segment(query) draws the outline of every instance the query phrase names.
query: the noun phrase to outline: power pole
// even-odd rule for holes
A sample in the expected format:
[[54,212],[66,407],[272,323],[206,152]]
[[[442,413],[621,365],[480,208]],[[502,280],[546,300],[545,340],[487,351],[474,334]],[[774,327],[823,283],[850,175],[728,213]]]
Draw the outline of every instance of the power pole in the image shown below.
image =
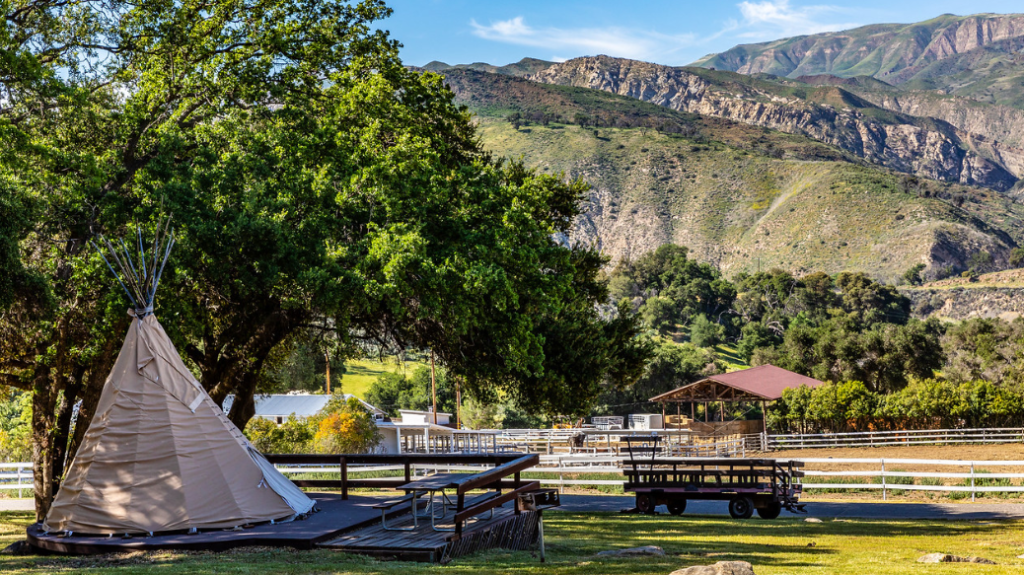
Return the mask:
[[432,349],[431,354],[431,384],[432,392],[433,414],[433,422],[436,426],[437,422],[437,397],[436,392],[435,369],[434,353]]
[[461,377],[457,377],[455,380],[456,388],[456,407],[457,425],[457,429],[461,429],[461,400],[460,383]]
[[331,386],[330,365],[330,361],[329,350],[325,350],[326,368],[326,391],[327,395],[331,395]]

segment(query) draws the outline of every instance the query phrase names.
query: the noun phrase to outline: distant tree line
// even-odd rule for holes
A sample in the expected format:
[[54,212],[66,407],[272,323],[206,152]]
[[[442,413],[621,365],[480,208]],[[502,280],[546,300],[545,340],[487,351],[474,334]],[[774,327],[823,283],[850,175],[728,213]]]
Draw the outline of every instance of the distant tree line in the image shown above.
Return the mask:
[[[610,412],[628,413],[661,407],[646,403],[647,398],[726,369],[714,347],[723,345],[751,365],[771,364],[835,384],[815,390],[791,390],[777,405],[777,413],[769,417],[776,430],[828,430],[946,425],[995,425],[1024,420],[1024,320],[974,319],[954,325],[911,317],[911,302],[895,288],[860,273],[844,272],[832,276],[818,271],[798,278],[781,269],[739,274],[727,281],[715,267],[693,260],[684,246],[665,245],[634,260],[622,260],[608,275],[610,298],[628,302],[644,321],[652,336],[661,338],[653,360],[635,385],[622,389],[606,389],[598,403]],[[943,393],[943,402],[926,403],[929,393]]]

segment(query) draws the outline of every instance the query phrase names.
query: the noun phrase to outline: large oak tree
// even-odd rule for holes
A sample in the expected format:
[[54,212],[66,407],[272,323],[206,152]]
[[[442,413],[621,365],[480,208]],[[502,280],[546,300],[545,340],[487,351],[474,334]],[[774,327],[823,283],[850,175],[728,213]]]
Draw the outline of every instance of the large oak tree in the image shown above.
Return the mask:
[[[0,376],[3,384],[32,391],[37,514],[44,516],[94,409],[126,328],[125,299],[87,244],[97,235],[151,235],[157,220],[171,213],[179,242],[157,296],[157,312],[200,380],[216,401],[235,395],[229,417],[241,428],[253,414],[253,397],[269,367],[300,337],[327,332],[338,354],[407,348],[428,349],[479,398],[501,393],[528,407],[553,412],[585,412],[604,379],[627,383],[638,376],[650,350],[637,339],[637,322],[628,312],[602,319],[595,305],[607,297],[597,277],[601,256],[568,240],[584,187],[493,159],[479,148],[472,125],[437,75],[413,73],[401,66],[396,43],[372,24],[390,12],[379,0],[352,3],[320,0],[156,0],[65,3],[45,0],[2,0],[0,138],[11,145],[0,166],[1,209],[17,210],[23,223],[0,230],[0,265],[19,274],[7,289],[9,305],[0,320]],[[35,281],[39,289],[14,291]]]

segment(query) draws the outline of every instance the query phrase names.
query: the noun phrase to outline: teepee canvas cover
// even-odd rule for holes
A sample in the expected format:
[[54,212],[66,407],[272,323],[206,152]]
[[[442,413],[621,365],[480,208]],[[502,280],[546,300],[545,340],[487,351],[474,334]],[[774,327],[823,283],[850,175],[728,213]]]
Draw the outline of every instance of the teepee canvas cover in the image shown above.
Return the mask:
[[151,314],[155,280],[142,309],[135,309],[127,337],[103,389],[92,422],[42,527],[48,531],[96,534],[151,533],[191,529],[228,528],[248,523],[287,519],[310,511],[315,503],[285,478],[254,448],[189,372],[157,319]]

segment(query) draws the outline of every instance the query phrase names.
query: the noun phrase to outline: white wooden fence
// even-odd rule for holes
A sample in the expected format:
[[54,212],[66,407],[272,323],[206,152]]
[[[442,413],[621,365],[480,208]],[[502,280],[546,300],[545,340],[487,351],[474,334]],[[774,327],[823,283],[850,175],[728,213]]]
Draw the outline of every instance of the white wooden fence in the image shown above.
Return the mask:
[[[1024,493],[1024,461],[972,461],[950,460],[852,458],[845,459],[824,458],[802,458],[805,476],[802,483],[803,489],[856,490],[879,490],[884,501],[894,491],[969,492],[973,502],[979,493]],[[623,464],[629,460],[616,456],[585,454],[571,455],[541,455],[539,464],[525,472],[552,474],[537,480],[544,485],[561,487],[578,485],[593,486],[622,486],[624,479],[600,476],[622,476]],[[454,465],[427,465],[415,467],[415,473],[422,474],[433,472],[477,471],[486,466]],[[339,473],[338,467],[307,467],[278,465],[279,469],[287,475],[321,472]],[[402,471],[402,466],[349,466],[349,475],[369,472]],[[951,471],[920,471],[911,468],[923,466],[930,468],[949,468]],[[844,478],[850,481],[830,483],[815,478]],[[1008,485],[985,485],[992,480],[1007,480]],[[1012,472],[988,472],[992,468],[1011,468]],[[816,467],[843,468],[839,469],[814,469]],[[598,475],[598,477],[581,477],[586,475]]]
[[34,493],[33,474],[33,468],[31,463],[0,463],[0,490],[13,492],[17,491],[18,497],[22,498],[26,489],[30,494]]
[[835,448],[877,446],[986,444],[1024,443],[1024,428],[992,428],[986,429],[903,430],[899,431],[855,432],[820,434],[784,434],[767,436],[768,450],[820,448]]
[[[890,491],[897,491],[970,492],[972,502],[978,493],[1024,493],[1024,485],[1014,483],[1024,483],[1024,461],[981,461],[902,459],[858,459],[802,458],[805,467],[803,489],[880,490],[885,501]],[[815,477],[864,478],[879,478],[878,483],[813,483]],[[850,465],[871,467],[865,469],[822,470],[807,469],[811,465],[838,467]],[[905,468],[923,466],[957,469],[951,472],[917,471]],[[991,480],[1008,480],[1009,485],[978,485]],[[1012,468],[1015,472],[988,472],[987,468]],[[960,480],[960,484],[944,484],[943,480]],[[917,484],[916,479],[928,479],[932,482]]]
[[[979,493],[1024,493],[1024,461],[972,461],[950,460],[859,458],[801,458],[804,468],[803,489],[852,490],[880,490],[884,501],[894,491],[969,492],[972,502]],[[561,487],[577,485],[602,486],[622,486],[623,480],[616,477],[580,477],[584,475],[621,476],[624,459],[618,456],[587,454],[568,455],[540,455],[540,464],[526,472],[552,474],[539,480],[541,484]],[[31,463],[0,463],[0,491],[17,491],[19,497],[33,494]],[[278,469],[287,475],[314,474],[339,474],[339,466],[277,465]],[[415,467],[415,473],[421,475],[436,471],[478,471],[487,466],[455,465],[424,465]],[[349,466],[350,475],[387,472],[401,472],[404,468],[399,465]],[[851,481],[834,483],[824,482],[815,478],[847,478]],[[947,468],[951,471],[918,471],[915,467]],[[988,472],[993,468],[1008,468],[1013,471]],[[993,480],[1003,480],[1004,485],[987,485]],[[828,467],[834,469],[815,469],[815,467]]]

